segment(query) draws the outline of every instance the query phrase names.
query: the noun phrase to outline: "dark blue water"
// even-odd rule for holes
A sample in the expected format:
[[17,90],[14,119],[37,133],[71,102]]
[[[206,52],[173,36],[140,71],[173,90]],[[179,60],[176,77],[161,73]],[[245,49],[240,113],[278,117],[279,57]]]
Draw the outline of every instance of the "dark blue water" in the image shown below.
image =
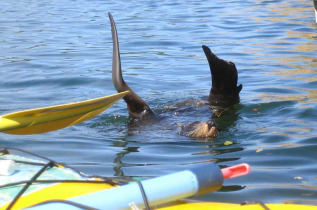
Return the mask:
[[111,80],[112,42],[107,12],[111,12],[116,20],[120,43],[123,69],[126,81],[156,111],[163,111],[165,106],[169,106],[185,100],[198,99],[208,95],[211,83],[208,63],[201,48],[202,44],[206,45],[221,58],[235,62],[239,72],[239,83],[245,85],[240,95],[242,103],[235,107],[235,111],[217,120],[218,125],[223,129],[217,139],[191,139],[177,134],[176,122],[188,123],[210,119],[211,115],[209,108],[196,108],[192,112],[162,113],[168,118],[162,123],[134,128],[128,127],[128,115],[125,103],[121,100],[107,111],[93,119],[78,125],[50,133],[27,136],[0,135],[0,145],[22,148],[73,166],[87,173],[109,176],[132,176],[151,177],[181,170],[193,165],[214,161],[221,167],[247,162],[253,167],[250,175],[226,181],[222,191],[200,196],[202,200],[240,203],[247,200],[260,200],[264,202],[316,204],[317,196],[317,90],[317,39],[313,38],[317,28],[314,17],[312,0],[240,1],[111,1],[46,1],[4,1],[0,1],[0,101],[1,114],[27,109],[91,99],[116,93]]

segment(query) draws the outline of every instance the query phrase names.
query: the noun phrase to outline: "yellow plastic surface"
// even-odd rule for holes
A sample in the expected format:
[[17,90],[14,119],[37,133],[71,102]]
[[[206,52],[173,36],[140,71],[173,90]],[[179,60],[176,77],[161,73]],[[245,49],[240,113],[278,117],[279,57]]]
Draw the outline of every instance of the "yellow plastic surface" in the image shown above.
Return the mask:
[[[65,200],[74,197],[87,194],[89,193],[96,192],[114,187],[110,184],[92,183],[60,183],[55,185],[54,185],[34,192],[23,196],[24,197],[19,198],[15,205],[14,205],[12,209],[23,209],[42,202],[52,200]],[[0,207],[0,210],[6,209],[9,204]]]

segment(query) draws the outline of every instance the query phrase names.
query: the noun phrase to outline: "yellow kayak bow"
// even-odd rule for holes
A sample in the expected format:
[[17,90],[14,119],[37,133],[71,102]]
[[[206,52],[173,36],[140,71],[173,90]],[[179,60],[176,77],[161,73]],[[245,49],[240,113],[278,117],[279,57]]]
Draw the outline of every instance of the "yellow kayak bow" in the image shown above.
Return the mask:
[[35,109],[27,110],[8,114],[0,116],[0,131],[9,134],[23,135],[30,134],[36,134],[48,132],[60,129],[80,123],[93,117],[104,111],[115,103],[120,99],[130,92],[128,91],[123,92],[112,95],[94,99],[78,102]]

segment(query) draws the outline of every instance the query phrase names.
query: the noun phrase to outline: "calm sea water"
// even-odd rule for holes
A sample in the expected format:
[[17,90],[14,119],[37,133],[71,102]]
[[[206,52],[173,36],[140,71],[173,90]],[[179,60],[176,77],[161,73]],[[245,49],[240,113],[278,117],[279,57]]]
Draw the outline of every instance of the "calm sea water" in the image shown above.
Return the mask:
[[135,128],[128,127],[128,113],[124,101],[120,101],[108,110],[95,118],[81,124],[54,132],[29,136],[14,136],[0,133],[0,145],[22,148],[73,166],[87,173],[108,176],[138,176],[147,178],[181,170],[193,165],[214,162],[222,167],[247,162],[252,168],[250,175],[225,181],[223,190],[202,196],[197,199],[209,201],[236,202],[260,200],[264,202],[316,204],[317,196],[317,90],[317,41],[314,37],[317,27],[314,17],[312,0],[232,1],[177,1],[87,1],[81,0],[35,1],[12,1],[2,0],[0,4],[0,79],[0,110],[1,114],[27,109],[90,99],[116,93],[111,80],[112,42],[107,12],[112,12],[117,24],[122,56],[122,64],[126,81],[154,110],[161,111],[164,106],[192,99],[200,99],[208,95],[211,83],[208,63],[201,48],[202,43],[208,46],[220,57],[235,62],[239,72],[239,83],[245,85],[240,95],[242,104],[237,105],[234,112],[216,121],[223,130],[217,139],[191,139],[177,134],[176,122],[188,123],[210,119],[211,114],[209,108],[198,108],[188,112],[162,113],[167,117],[163,123]]

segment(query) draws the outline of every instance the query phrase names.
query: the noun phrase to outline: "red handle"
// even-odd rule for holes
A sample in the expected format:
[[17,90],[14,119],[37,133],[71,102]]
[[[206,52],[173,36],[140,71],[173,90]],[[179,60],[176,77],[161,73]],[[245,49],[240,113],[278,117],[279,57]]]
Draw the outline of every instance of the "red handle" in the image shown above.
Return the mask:
[[248,164],[244,163],[245,164],[241,164],[229,167],[222,169],[221,169],[223,176],[224,179],[232,178],[240,176],[247,175],[250,171],[250,166]]

